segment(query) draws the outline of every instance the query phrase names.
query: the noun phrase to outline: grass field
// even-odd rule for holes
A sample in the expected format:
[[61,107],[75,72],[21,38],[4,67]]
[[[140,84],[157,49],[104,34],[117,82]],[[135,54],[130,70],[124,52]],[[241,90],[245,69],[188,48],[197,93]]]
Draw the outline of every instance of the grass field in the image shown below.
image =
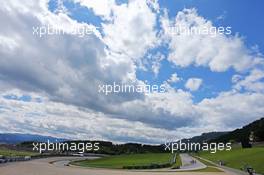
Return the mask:
[[12,150],[5,148],[0,148],[0,155],[7,156],[30,156],[37,155],[37,153],[25,151],[20,151]]
[[228,166],[234,168],[239,169],[243,168],[245,164],[247,164],[253,167],[256,171],[258,173],[264,174],[264,168],[263,164],[264,160],[264,147],[257,147],[255,148],[245,149],[237,148],[233,149],[230,151],[218,151],[218,152],[214,154],[207,152],[201,152],[200,151],[199,156],[212,161],[216,163],[220,160],[224,161],[226,166]]
[[182,164],[181,159],[179,154],[177,154],[176,161],[176,163],[171,167],[174,168],[179,168]]
[[125,166],[139,166],[153,164],[158,164],[169,163],[171,160],[173,155],[168,153],[150,153],[146,154],[135,154],[125,155],[111,156],[98,159],[94,160],[88,160],[72,162],[73,165],[89,167],[108,168],[115,168],[120,169],[124,167]]

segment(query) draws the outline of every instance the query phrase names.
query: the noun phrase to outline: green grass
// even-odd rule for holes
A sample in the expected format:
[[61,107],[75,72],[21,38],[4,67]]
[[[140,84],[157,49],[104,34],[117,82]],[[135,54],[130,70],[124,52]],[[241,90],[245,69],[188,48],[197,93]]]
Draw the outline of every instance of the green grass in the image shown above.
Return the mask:
[[5,148],[0,148],[0,155],[7,156],[13,156],[11,157],[18,156],[30,156],[37,155],[37,153],[26,151],[20,151],[12,150]]
[[203,169],[197,170],[193,170],[189,172],[223,172],[221,170],[215,167],[209,166]]
[[246,149],[238,148],[233,149],[230,151],[217,151],[219,152],[213,154],[208,152],[201,152],[200,151],[199,156],[212,161],[216,163],[220,160],[224,161],[226,166],[228,166],[234,168],[239,169],[243,168],[245,164],[247,164],[253,167],[256,171],[258,173],[264,174],[264,168],[263,164],[264,160],[264,147],[257,147],[255,148]]
[[176,162],[173,166],[172,164],[172,168],[179,168],[182,164],[181,159],[179,154],[177,154],[176,161]]
[[71,164],[79,166],[89,167],[106,168],[111,168],[120,169],[124,167],[125,166],[139,166],[153,164],[158,164],[169,163],[171,160],[173,155],[168,153],[149,153],[145,154],[138,154],[122,155],[105,157],[93,160],[88,160],[72,162]]

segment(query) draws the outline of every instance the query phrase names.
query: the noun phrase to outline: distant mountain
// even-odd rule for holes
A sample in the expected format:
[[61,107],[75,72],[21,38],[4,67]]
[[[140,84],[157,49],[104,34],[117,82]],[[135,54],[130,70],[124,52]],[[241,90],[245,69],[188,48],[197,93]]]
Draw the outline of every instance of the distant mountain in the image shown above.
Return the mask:
[[0,134],[0,143],[11,144],[17,144],[17,143],[33,141],[38,142],[47,142],[48,139],[51,142],[61,141],[65,141],[66,139],[57,138],[49,136],[36,135],[30,134],[11,133],[10,133],[2,133],[4,134]]
[[249,142],[249,136],[252,134],[254,141],[259,142],[264,141],[264,118],[259,119],[239,129],[237,129],[233,131],[223,135],[215,139],[210,140],[213,142],[227,142],[231,141],[238,142]]

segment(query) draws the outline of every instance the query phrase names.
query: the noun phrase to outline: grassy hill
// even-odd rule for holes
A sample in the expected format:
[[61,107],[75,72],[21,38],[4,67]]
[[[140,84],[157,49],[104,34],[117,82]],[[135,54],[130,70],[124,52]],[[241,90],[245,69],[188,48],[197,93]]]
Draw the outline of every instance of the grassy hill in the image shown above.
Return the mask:
[[0,147],[0,155],[4,156],[8,156],[12,157],[17,156],[33,156],[38,154],[34,152],[24,151],[13,150],[2,147]]
[[256,171],[258,173],[264,174],[264,168],[263,164],[264,160],[264,147],[258,147],[254,148],[249,148],[245,149],[239,148],[232,149],[231,151],[219,151],[214,154],[213,154],[209,152],[199,152],[198,154],[199,156],[212,161],[216,163],[220,160],[224,161],[225,165],[233,168],[240,169],[244,167],[247,164],[253,167]]

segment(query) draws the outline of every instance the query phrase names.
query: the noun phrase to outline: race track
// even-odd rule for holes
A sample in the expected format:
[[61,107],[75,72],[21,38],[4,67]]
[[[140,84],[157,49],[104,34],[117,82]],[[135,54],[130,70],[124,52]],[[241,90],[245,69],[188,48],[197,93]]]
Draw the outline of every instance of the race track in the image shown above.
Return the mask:
[[[68,162],[74,159],[81,159],[76,157],[55,157],[53,158],[38,159],[30,161],[19,162],[4,164],[0,165],[0,174],[3,175],[154,175],[165,175],[169,174],[190,175],[224,175],[231,174],[224,172],[207,172],[209,173],[201,172],[155,172],[151,171],[151,172],[120,170],[99,169],[91,168],[83,168],[79,167],[65,166]],[[95,157],[90,157],[93,158]]]

